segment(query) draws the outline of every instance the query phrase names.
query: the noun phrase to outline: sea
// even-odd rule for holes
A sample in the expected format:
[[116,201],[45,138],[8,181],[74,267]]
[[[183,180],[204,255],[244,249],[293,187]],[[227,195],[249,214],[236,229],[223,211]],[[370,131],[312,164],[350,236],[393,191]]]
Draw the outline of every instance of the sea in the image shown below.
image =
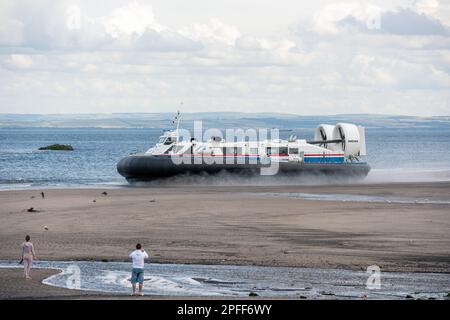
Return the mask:
[[[116,164],[123,157],[131,153],[143,152],[155,144],[162,133],[162,129],[156,128],[0,128],[0,190],[52,187],[118,187],[127,185],[126,180],[117,173]],[[367,157],[364,159],[371,165],[372,170],[366,180],[368,182],[450,181],[450,127],[428,128],[421,127],[395,128],[376,128],[366,128]],[[68,144],[73,145],[74,151],[39,151],[38,148],[55,143]],[[297,134],[298,138],[313,139],[313,130],[298,130]],[[281,133],[282,137],[288,133]]]

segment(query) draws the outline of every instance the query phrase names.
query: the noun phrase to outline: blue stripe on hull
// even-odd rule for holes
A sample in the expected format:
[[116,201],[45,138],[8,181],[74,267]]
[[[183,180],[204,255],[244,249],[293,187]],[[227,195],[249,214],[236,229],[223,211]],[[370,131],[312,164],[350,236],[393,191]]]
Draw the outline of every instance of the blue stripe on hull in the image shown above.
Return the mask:
[[304,160],[305,163],[343,163],[344,161],[344,157],[305,157]]

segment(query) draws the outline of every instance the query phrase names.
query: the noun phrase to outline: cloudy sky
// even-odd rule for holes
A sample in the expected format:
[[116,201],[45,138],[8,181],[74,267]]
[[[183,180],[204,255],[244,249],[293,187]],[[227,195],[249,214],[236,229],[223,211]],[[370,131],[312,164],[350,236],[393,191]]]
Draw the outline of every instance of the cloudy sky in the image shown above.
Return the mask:
[[55,113],[172,112],[180,108],[185,112],[215,111],[278,112],[299,114],[374,113],[428,116],[435,115],[450,115],[450,0],[335,1],[263,0],[95,0],[0,0],[0,113]]

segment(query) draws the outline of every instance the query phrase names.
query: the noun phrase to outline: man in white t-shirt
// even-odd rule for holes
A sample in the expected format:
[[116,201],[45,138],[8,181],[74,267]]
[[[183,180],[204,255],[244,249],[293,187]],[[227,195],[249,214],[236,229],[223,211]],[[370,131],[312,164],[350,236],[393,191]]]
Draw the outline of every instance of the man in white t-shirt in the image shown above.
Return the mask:
[[132,260],[132,271],[131,280],[133,291],[132,295],[135,296],[136,294],[136,283],[139,283],[139,295],[143,296],[144,269],[144,260],[149,257],[139,242],[136,246],[136,250],[131,253],[130,256]]

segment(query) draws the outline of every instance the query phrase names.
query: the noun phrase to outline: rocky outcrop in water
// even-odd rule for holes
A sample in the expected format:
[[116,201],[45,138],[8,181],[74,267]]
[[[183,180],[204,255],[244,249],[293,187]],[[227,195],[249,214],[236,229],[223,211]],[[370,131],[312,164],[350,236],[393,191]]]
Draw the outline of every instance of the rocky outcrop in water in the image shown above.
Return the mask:
[[40,147],[39,150],[45,150],[62,151],[72,151],[74,150],[72,146],[70,145],[57,144],[53,144],[48,146],[42,147]]

